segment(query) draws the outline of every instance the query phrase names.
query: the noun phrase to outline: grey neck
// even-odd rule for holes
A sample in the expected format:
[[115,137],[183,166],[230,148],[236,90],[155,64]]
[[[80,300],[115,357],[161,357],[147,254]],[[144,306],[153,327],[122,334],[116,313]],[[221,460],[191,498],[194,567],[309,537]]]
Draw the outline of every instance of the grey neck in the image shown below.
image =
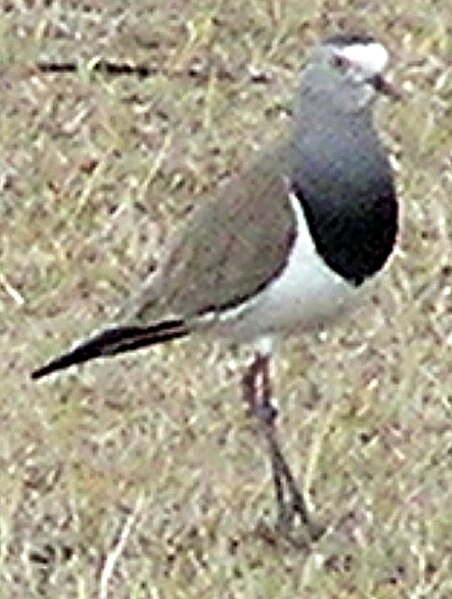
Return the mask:
[[300,83],[297,103],[295,107],[295,116],[298,123],[308,122],[330,117],[337,122],[337,119],[358,118],[371,122],[374,102],[376,94],[371,86],[344,79],[340,80],[331,76],[324,68],[317,66],[312,66],[305,69]]

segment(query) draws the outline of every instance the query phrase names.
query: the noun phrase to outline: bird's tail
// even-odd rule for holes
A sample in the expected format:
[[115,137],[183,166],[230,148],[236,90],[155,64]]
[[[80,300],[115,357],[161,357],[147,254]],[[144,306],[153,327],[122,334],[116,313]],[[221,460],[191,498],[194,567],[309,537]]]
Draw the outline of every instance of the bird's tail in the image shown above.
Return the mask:
[[107,329],[78,345],[72,350],[57,357],[31,374],[31,379],[38,379],[56,371],[103,356],[108,356],[130,351],[181,337],[190,332],[183,320],[168,320],[148,326],[124,326]]

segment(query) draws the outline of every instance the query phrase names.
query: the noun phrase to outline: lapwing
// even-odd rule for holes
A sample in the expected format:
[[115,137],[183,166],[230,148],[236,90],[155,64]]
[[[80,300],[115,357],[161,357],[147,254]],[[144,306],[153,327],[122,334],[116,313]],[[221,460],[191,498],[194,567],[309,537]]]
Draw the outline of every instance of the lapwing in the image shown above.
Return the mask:
[[233,342],[251,343],[256,352],[242,379],[242,394],[248,408],[258,421],[271,461],[280,529],[289,532],[297,521],[314,539],[320,534],[277,441],[275,421],[277,413],[272,397],[269,363],[276,341],[311,330],[326,328],[358,302],[363,290],[382,271],[394,249],[398,232],[398,204],[390,161],[373,124],[375,99],[382,94],[395,98],[399,95],[383,76],[388,59],[386,47],[371,36],[341,34],[328,37],[314,49],[301,75],[290,125],[285,136],[261,151],[246,167],[198,205],[169,244],[160,265],[133,295],[117,321],[31,373],[34,380],[56,371],[100,357],[106,357],[197,334],[206,334]]

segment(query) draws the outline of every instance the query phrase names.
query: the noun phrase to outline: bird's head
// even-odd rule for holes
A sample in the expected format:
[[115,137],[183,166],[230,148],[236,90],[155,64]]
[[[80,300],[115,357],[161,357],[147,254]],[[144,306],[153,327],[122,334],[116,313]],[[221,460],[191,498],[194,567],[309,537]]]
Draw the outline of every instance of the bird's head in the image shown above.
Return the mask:
[[381,93],[396,98],[400,97],[398,93],[383,75],[389,56],[385,47],[373,37],[362,35],[336,35],[327,38],[315,49],[307,66],[302,75],[301,88],[301,102],[305,98],[315,102],[326,102],[338,112],[356,112],[371,104],[377,95]]

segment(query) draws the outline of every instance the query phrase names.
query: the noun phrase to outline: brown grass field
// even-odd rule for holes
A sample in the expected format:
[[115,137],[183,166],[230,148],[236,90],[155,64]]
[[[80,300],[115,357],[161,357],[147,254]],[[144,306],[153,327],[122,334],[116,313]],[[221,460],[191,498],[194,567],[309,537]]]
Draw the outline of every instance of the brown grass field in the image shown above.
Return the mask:
[[[46,1],[3,0],[0,18],[1,162],[0,328],[2,336],[0,426],[0,598],[314,599],[446,599],[452,597],[452,67],[452,6],[448,0],[375,1],[239,0]],[[259,436],[242,409],[238,382],[250,351],[196,339],[85,366],[37,384],[29,381],[30,370],[103,324],[158,260],[163,243],[191,208],[286,126],[299,71],[309,47],[327,33],[352,29],[371,32],[386,43],[392,54],[391,78],[405,94],[401,104],[382,103],[378,118],[396,166],[398,190],[403,204],[403,228],[396,256],[359,310],[324,337],[311,335],[285,342],[274,364],[281,418],[281,442],[319,520],[329,525],[318,543],[298,550],[268,532],[275,510],[270,475]],[[146,66],[148,73],[111,74],[95,69],[100,60]],[[73,71],[51,72],[38,67],[52,62],[73,64]]]

